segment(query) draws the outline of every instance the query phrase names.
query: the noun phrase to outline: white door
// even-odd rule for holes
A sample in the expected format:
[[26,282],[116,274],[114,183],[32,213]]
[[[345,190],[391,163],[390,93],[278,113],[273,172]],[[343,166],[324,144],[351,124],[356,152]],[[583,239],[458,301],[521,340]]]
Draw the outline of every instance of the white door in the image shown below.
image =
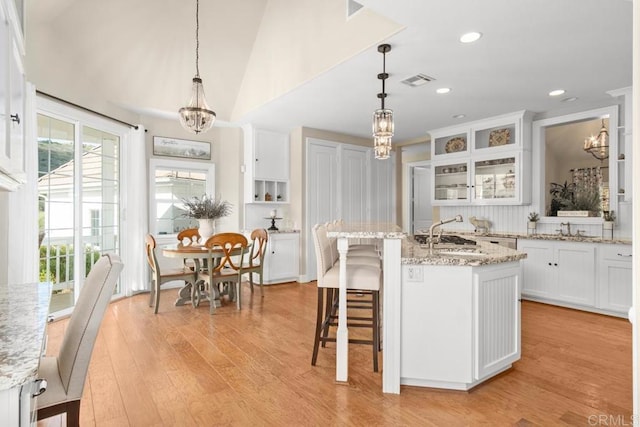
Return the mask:
[[395,184],[395,153],[392,152],[389,159],[381,160],[375,159],[372,152],[369,156],[371,164],[371,177],[370,220],[376,222],[381,222],[396,223]]
[[342,150],[342,155],[340,168],[342,179],[339,188],[341,195],[341,218],[347,223],[352,223],[367,222],[369,218],[369,200],[368,196],[369,192],[368,186],[369,182],[367,171],[368,153],[366,148],[351,146],[344,146]]
[[306,267],[308,281],[316,279],[316,259],[311,230],[314,225],[318,223],[330,221],[337,218],[338,190],[338,175],[337,171],[338,157],[337,144],[309,139],[307,150],[307,215],[308,221],[306,229],[306,246],[307,250]]
[[430,172],[429,167],[421,166],[414,166],[411,171],[412,178],[411,185],[411,213],[412,217],[411,222],[411,233],[415,234],[430,227],[433,221],[432,218],[431,191]]

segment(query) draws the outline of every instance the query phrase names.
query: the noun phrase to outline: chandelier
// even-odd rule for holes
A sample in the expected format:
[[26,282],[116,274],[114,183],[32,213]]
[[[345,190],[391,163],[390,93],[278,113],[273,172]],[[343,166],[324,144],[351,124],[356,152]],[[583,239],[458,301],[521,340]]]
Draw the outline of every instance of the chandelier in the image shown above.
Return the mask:
[[597,159],[601,161],[607,159],[609,156],[609,143],[608,139],[609,135],[607,130],[603,118],[602,122],[602,126],[598,135],[596,136],[591,136],[585,139],[584,145],[583,149],[592,155]]
[[383,72],[377,76],[382,82],[382,92],[377,94],[377,97],[381,99],[381,108],[377,110],[373,113],[373,131],[375,159],[389,159],[391,148],[391,139],[394,133],[393,111],[385,108],[385,99],[387,95],[385,92],[385,81],[389,76],[386,72],[385,67],[386,53],[391,50],[390,44],[382,44],[378,46],[378,52],[383,53]]
[[188,131],[197,134],[201,132],[205,132],[212,127],[216,117],[215,112],[211,110],[206,101],[202,81],[199,74],[199,0],[196,0],[196,74],[192,81],[191,98],[187,107],[180,108],[179,115],[181,125]]

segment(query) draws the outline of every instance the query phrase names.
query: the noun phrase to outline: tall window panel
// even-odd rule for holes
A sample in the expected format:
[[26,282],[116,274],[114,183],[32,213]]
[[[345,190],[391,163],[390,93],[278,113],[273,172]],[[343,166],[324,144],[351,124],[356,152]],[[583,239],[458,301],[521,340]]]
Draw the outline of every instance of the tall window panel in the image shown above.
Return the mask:
[[[66,314],[72,310],[85,278],[100,255],[109,252],[119,253],[120,243],[119,227],[120,175],[119,167],[120,149],[120,137],[69,119],[38,113],[39,199],[40,254],[40,280],[53,282],[51,313]],[[122,293],[118,284],[116,294]]]

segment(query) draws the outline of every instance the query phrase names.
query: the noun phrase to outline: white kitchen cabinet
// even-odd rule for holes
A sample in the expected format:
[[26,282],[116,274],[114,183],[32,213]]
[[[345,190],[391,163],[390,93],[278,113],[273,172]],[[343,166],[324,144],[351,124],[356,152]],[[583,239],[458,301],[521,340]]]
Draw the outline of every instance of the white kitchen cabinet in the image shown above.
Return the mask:
[[251,126],[244,126],[245,176],[245,201],[257,203],[265,202],[270,203],[289,203],[289,163],[290,155],[288,135],[267,130],[256,129]]
[[270,233],[266,255],[265,253],[264,278],[263,283],[269,284],[290,281],[297,281],[299,278],[299,233]]
[[456,162],[434,162],[432,169],[434,187],[432,205],[463,205],[467,204],[482,205],[500,205],[529,203],[530,199],[530,184],[525,183],[523,177],[527,175],[530,158],[529,152],[509,151],[503,151],[496,155],[477,155],[468,160],[460,159]]
[[24,152],[24,125],[25,113],[24,108],[25,86],[25,77],[20,37],[21,29],[15,29],[22,24],[14,22],[17,16],[15,3],[11,1],[2,1],[0,5],[0,189],[14,190],[25,181]]
[[598,265],[599,273],[598,278],[599,282],[598,289],[598,302],[597,307],[600,309],[613,312],[626,317],[629,309],[632,303],[632,270],[631,245],[603,244],[598,247]]
[[467,390],[510,367],[521,355],[520,289],[521,273],[520,261],[480,266],[438,266],[402,265],[401,324],[401,384],[417,386]]
[[518,113],[452,127],[431,131],[433,168],[432,177],[434,188],[432,199],[433,205],[506,205],[517,205],[531,203],[531,180],[529,179],[531,164],[530,146],[531,134],[531,114],[524,111]]
[[596,272],[595,265],[596,257],[594,244],[546,240],[532,240],[518,239],[518,250],[527,253],[527,259],[524,260],[523,297],[530,299],[570,306],[578,308],[596,308]]

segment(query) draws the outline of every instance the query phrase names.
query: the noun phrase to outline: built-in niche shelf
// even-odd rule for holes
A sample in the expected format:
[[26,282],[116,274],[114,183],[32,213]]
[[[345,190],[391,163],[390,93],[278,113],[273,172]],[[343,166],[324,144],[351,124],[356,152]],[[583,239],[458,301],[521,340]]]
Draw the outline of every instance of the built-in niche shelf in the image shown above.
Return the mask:
[[255,179],[254,182],[254,187],[253,202],[258,203],[289,203],[288,181],[260,180]]

